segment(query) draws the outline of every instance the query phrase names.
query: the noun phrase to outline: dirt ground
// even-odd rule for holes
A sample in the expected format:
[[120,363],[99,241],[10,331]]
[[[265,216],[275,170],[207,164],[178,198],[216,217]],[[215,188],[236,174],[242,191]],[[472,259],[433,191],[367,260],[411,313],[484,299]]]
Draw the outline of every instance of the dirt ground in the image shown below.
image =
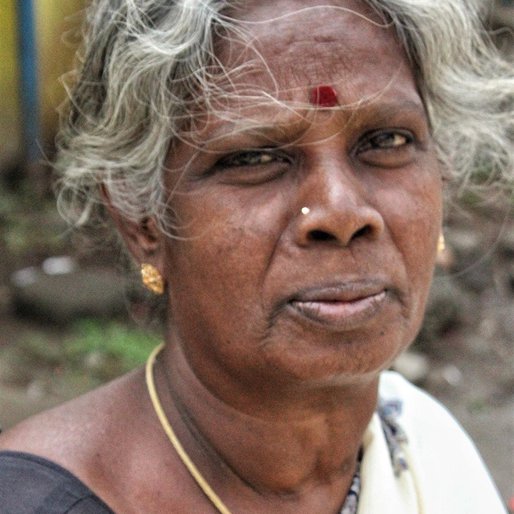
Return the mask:
[[[514,223],[511,215],[503,211],[476,217],[459,217],[448,222],[447,236],[452,262],[446,270],[438,273],[435,279],[433,296],[428,308],[427,321],[414,350],[421,355],[427,367],[418,380],[422,386],[442,401],[468,431],[480,450],[506,502],[514,496]],[[42,376],[39,369],[12,370],[4,357],[7,349],[15,345],[29,333],[39,332],[59,341],[66,329],[14,316],[8,303],[9,289],[5,280],[0,286],[0,421],[5,429],[33,413],[81,393],[82,389],[76,386],[56,391],[48,384],[57,377]]]

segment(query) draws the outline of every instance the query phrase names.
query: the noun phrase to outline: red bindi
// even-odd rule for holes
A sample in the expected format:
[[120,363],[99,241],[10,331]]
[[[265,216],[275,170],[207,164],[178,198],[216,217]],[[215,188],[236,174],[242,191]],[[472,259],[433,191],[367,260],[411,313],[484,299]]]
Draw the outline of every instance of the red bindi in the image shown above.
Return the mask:
[[325,85],[321,85],[313,88],[310,92],[310,103],[316,106],[323,107],[333,107],[338,105],[338,101],[337,94],[336,90],[331,86]]

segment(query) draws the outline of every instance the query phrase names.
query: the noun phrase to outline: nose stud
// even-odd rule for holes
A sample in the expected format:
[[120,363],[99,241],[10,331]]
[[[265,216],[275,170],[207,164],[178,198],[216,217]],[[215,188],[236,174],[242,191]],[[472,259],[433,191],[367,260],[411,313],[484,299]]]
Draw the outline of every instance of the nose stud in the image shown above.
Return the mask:
[[307,207],[302,207],[301,210],[301,214],[304,215],[308,215],[310,213],[310,209]]
[[441,232],[439,236],[437,246],[437,250],[438,254],[442,254],[446,249],[446,243],[444,234]]

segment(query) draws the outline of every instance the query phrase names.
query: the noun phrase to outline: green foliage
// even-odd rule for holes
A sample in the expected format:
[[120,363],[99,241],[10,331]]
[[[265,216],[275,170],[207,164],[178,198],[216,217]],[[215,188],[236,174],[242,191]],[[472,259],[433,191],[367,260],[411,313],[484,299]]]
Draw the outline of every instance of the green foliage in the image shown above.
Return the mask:
[[75,325],[71,337],[65,341],[64,346],[65,355],[70,362],[78,366],[89,360],[90,366],[96,362],[103,362],[108,379],[110,372],[117,374],[126,372],[144,363],[149,353],[159,342],[158,338],[143,331],[117,322],[104,323],[96,320],[82,320]]
[[84,390],[89,389],[129,371],[143,364],[151,351],[160,341],[158,337],[140,329],[120,322],[108,322],[90,319],[77,322],[68,333],[57,341],[49,336],[43,336],[38,333],[31,333],[10,348],[10,354],[3,358],[9,361],[9,366],[14,373],[13,381],[24,381],[23,376],[29,381],[36,376],[53,374],[56,389],[77,388]]

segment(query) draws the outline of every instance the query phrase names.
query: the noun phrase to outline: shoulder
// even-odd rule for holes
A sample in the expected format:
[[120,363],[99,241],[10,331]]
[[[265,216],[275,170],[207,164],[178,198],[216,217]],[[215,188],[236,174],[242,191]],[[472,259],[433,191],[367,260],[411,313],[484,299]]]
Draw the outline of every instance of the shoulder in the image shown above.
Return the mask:
[[[163,448],[169,449],[169,443],[152,408],[144,383],[144,372],[138,370],[85,395],[53,409],[41,413],[0,434],[0,451],[29,454],[66,470],[116,512],[163,512],[158,508],[165,500],[172,505],[180,504],[184,495],[183,483],[188,483],[189,476],[173,452],[167,452],[163,458]],[[95,510],[86,510],[86,503],[93,500],[84,498],[81,502],[82,510],[71,510],[72,514],[93,514]],[[29,492],[19,484],[14,494],[30,496]],[[23,512],[16,509],[4,511],[0,488],[0,512]],[[30,514],[37,512],[53,513],[53,510],[29,510]],[[0,477],[4,490],[5,486],[4,477]],[[36,466],[40,473],[43,468]]]
[[52,462],[34,455],[16,452],[0,452],[0,501],[3,512],[15,512],[21,514],[37,512],[51,512],[57,514],[71,513],[78,514],[109,514],[113,512],[81,482],[69,472]]
[[473,442],[457,421],[442,404],[427,393],[406,381],[401,375],[393,372],[384,372],[381,377],[379,391],[381,399],[386,402],[398,402],[398,423],[404,431],[407,439],[406,450],[410,466],[426,503],[437,505],[434,512],[458,512],[475,513],[482,512],[501,513],[505,512],[488,471]]
[[[30,454],[65,469],[106,501],[105,491],[117,487],[125,472],[127,459],[134,453],[141,454],[146,448],[139,434],[145,434],[140,416],[133,415],[144,411],[147,402],[141,385],[141,373],[135,372],[62,405],[29,418],[0,435],[0,451]],[[32,472],[37,469],[41,478],[44,468],[42,461],[32,458],[30,462]],[[23,469],[27,472],[27,461],[18,459],[16,463],[24,465]],[[55,476],[46,468],[45,473]]]
[[90,454],[95,447],[105,447],[105,441],[111,437],[119,425],[119,421],[131,415],[141,402],[141,396],[138,392],[137,374],[132,373],[61,405],[35,415],[0,434],[0,450],[10,450],[38,454],[51,460],[59,460],[59,455],[66,455],[67,460],[84,452]]

